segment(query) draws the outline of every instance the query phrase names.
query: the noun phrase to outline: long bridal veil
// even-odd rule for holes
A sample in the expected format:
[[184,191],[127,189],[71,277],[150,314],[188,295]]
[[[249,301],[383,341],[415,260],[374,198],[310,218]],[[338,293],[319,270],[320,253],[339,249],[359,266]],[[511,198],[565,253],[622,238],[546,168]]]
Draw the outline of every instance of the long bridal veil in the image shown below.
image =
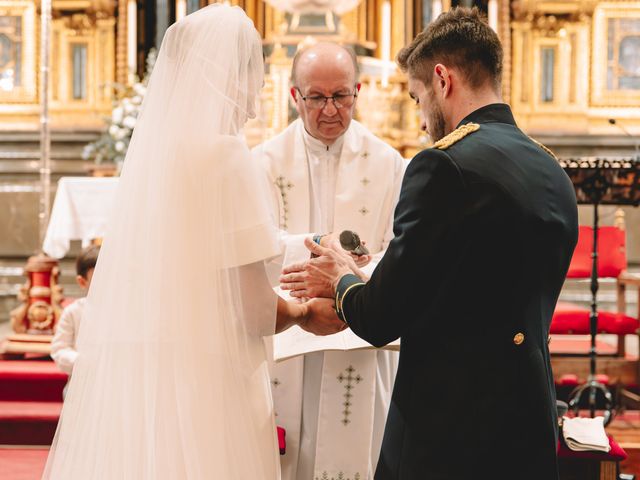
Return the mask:
[[82,321],[78,343],[79,354],[44,477],[57,480],[274,479],[279,477],[279,460],[262,335],[274,333],[276,299],[270,288],[261,288],[264,274],[263,261],[279,253],[276,233],[267,210],[263,187],[246,146],[236,134],[250,115],[263,80],[263,58],[260,38],[242,9],[215,4],[194,13],[169,28],[165,35],[120,179],[114,210],[97,264]]

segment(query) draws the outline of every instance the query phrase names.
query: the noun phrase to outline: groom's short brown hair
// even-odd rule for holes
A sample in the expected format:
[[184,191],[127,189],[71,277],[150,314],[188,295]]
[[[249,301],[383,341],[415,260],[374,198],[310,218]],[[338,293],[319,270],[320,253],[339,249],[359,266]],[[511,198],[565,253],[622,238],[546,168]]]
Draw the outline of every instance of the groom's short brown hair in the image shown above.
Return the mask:
[[441,15],[421,32],[409,45],[400,50],[396,60],[401,69],[420,80],[426,85],[430,84],[434,65],[438,63],[455,68],[462,72],[470,87],[477,88],[489,81],[497,92],[500,88],[503,63],[503,50],[498,36],[487,23],[485,18],[475,6],[473,9],[457,7]]

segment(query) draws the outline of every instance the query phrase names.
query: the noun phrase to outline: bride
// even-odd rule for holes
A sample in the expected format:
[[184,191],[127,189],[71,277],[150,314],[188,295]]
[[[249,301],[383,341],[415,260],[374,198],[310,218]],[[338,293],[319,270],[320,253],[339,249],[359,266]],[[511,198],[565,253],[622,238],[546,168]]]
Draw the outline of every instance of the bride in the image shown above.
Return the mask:
[[253,116],[256,97],[263,83],[263,57],[260,37],[241,8],[218,5],[208,6],[173,25],[166,33],[119,182],[115,207],[97,264],[78,341],[79,356],[43,478],[61,480],[185,480],[189,479],[268,480],[279,478],[279,459],[265,354],[262,338],[333,308],[328,300],[299,305],[285,303],[272,292],[265,273],[265,260],[280,254],[277,234],[266,207],[266,195],[248,149],[238,134],[246,120]]

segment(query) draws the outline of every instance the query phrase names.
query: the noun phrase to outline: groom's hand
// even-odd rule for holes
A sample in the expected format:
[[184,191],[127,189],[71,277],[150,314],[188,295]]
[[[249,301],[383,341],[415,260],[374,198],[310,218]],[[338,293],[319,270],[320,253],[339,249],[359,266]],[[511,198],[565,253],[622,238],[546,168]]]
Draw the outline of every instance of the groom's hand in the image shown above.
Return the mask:
[[[337,232],[333,232],[333,233],[322,236],[320,240],[320,246],[327,248],[331,248],[339,252],[346,252],[344,253],[350,256],[350,257],[358,268],[362,268],[369,264],[372,258],[372,255],[357,255],[353,253],[345,251],[341,246],[340,241],[340,234]],[[362,241],[363,245],[366,245],[366,241]]]
[[322,281],[330,286],[331,297],[335,296],[337,285],[340,279],[347,274],[353,273],[366,281],[366,277],[358,268],[351,256],[341,248],[339,242],[334,241],[328,249],[319,245],[308,239],[305,239],[305,245],[315,257],[306,262],[305,271],[317,282]]
[[303,320],[298,323],[301,328],[313,334],[323,336],[333,334],[341,331],[347,328],[347,324],[338,318],[335,309],[335,303],[332,299],[322,298],[316,298],[302,304],[306,309],[306,313]]

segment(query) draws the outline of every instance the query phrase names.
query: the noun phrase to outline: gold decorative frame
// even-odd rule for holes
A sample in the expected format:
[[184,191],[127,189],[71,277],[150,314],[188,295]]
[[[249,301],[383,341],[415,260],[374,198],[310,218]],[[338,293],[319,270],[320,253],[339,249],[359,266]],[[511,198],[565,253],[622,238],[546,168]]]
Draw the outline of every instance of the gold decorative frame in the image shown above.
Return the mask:
[[21,61],[22,67],[21,75],[22,81],[22,85],[8,92],[0,90],[0,103],[32,103],[37,101],[37,72],[36,63],[37,57],[36,46],[36,42],[38,38],[36,28],[36,7],[34,1],[12,1],[0,0],[0,16],[16,16],[22,18],[22,57]]
[[[636,19],[640,22],[640,1],[634,2],[603,2],[598,5],[593,16],[592,74],[591,105],[598,107],[637,107],[640,103],[640,90],[608,90],[607,85],[608,24],[610,19]],[[640,28],[638,34],[640,35]]]

